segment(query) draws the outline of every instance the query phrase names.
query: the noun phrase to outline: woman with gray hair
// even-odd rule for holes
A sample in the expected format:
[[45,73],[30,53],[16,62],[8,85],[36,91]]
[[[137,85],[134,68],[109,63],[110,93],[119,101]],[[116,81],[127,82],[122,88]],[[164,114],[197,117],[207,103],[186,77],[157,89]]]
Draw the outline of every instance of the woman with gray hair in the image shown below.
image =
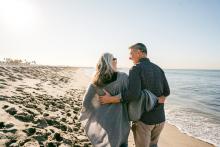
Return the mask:
[[91,84],[89,84],[83,99],[83,107],[81,112],[80,119],[87,135],[93,146],[98,147],[122,147],[127,146],[128,137],[130,129],[130,127],[126,104],[121,103],[115,104],[111,104],[101,105],[99,100],[99,96],[105,95],[104,89],[112,95],[119,95],[124,91],[125,91],[127,87],[128,75],[124,73],[117,71],[117,59],[113,57],[113,55],[109,53],[104,53],[100,58],[97,64],[96,68],[96,72],[94,76]]

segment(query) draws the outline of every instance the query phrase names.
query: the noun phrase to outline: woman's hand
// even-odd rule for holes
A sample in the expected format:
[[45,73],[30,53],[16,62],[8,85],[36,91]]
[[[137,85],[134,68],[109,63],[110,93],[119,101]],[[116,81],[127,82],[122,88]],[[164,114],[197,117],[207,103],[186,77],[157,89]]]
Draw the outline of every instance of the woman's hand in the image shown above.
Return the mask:
[[162,96],[158,97],[158,103],[165,103],[166,97],[165,96]]
[[104,89],[105,95],[103,96],[99,96],[99,100],[102,105],[106,104],[119,103],[120,101],[119,97],[109,95],[111,94],[109,93]]

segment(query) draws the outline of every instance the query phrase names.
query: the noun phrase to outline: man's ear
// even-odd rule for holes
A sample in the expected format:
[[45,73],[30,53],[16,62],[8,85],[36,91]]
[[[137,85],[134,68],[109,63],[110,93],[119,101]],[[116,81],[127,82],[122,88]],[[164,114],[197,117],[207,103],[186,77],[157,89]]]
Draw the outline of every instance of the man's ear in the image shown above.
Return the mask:
[[140,57],[142,58],[146,56],[146,54],[144,52],[140,51]]
[[143,55],[143,53],[139,50],[137,50],[137,52],[140,59]]

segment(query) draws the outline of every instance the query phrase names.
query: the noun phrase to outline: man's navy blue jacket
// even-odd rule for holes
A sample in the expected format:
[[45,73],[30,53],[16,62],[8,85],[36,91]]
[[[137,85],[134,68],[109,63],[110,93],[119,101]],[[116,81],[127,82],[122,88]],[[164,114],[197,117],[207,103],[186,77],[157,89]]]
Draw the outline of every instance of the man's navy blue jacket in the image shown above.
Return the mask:
[[[158,97],[163,96],[167,97],[170,93],[170,91],[168,83],[163,70],[160,67],[153,63],[147,58],[143,58],[139,60],[140,62],[132,67],[129,72],[129,79],[128,90],[123,93],[122,94],[122,102],[128,102],[137,99],[139,99],[141,94],[141,90],[146,89],[150,91]],[[157,124],[165,121],[165,119],[164,104],[161,104],[157,103],[154,109],[149,112],[144,112],[140,120],[146,124],[150,125],[155,124]]]

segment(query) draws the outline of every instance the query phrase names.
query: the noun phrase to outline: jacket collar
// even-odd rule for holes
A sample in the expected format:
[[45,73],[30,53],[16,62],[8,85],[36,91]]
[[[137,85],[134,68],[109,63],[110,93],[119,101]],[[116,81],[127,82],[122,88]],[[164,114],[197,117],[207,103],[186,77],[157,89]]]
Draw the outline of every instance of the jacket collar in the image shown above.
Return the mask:
[[144,57],[144,58],[139,59],[139,62],[144,62],[145,61],[150,62],[149,58]]

